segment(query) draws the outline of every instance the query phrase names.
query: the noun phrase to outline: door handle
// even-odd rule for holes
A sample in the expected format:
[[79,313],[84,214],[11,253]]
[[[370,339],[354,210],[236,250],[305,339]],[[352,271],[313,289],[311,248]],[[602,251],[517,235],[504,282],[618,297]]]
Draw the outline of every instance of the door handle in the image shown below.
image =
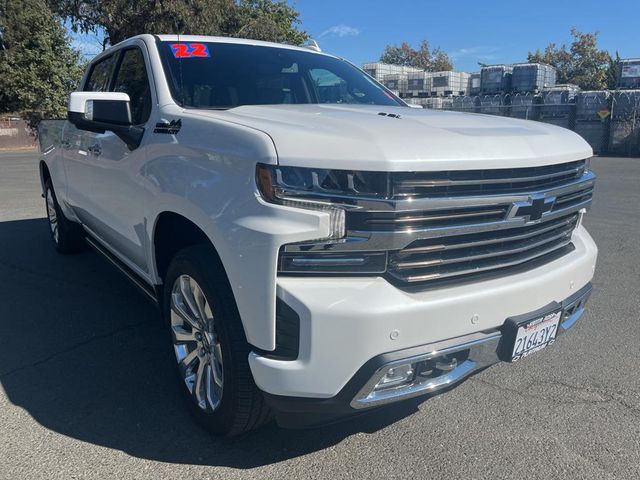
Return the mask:
[[71,143],[69,139],[67,138],[65,138],[61,140],[61,146],[65,149],[70,149],[71,147]]
[[100,144],[96,144],[90,146],[86,149],[90,152],[95,156],[97,156],[101,155],[102,151]]

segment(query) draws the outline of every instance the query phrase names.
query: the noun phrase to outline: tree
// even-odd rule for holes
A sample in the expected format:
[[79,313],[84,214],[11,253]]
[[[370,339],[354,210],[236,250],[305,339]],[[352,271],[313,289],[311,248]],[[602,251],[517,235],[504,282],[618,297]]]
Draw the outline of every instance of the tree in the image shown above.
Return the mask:
[[69,92],[73,90],[81,76],[83,70],[79,53],[70,47],[69,39],[59,17],[53,14],[44,0],[0,0],[0,35],[2,46],[0,50],[0,112],[22,114],[31,120],[33,125],[41,118],[60,118],[66,115],[66,104]]
[[610,66],[611,57],[607,51],[598,49],[597,44],[599,33],[582,33],[575,28],[571,29],[572,42],[568,48],[565,44],[558,48],[554,43],[549,44],[543,52],[537,50],[528,54],[528,61],[533,62],[540,62],[550,64],[558,69],[558,83],[573,83],[587,90],[607,88],[607,72]]
[[453,65],[449,56],[443,51],[439,47],[431,50],[428,41],[424,39],[417,50],[412,48],[407,42],[403,42],[400,46],[394,45],[387,45],[384,50],[380,58],[380,62],[396,65],[406,66],[410,66],[428,71],[447,71],[453,69]]
[[615,57],[611,56],[609,58],[609,63],[606,74],[607,74],[607,86],[606,88],[614,90],[617,88],[618,82],[618,77],[620,72],[621,64],[621,60],[618,52],[616,50]]
[[70,21],[73,31],[86,33],[104,29],[111,45],[133,36],[143,33],[176,33],[233,36],[295,44],[302,44],[308,37],[307,33],[296,28],[300,22],[299,13],[284,0],[128,0],[49,0],[52,8],[62,16]]

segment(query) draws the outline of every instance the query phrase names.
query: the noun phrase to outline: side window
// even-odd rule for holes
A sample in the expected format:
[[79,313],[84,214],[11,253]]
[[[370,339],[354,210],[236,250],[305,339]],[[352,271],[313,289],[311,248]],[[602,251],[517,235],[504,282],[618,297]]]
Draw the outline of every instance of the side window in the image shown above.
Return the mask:
[[136,48],[124,50],[121,62],[114,82],[113,91],[127,93],[130,98],[132,114],[134,124],[140,124],[144,123],[148,120],[151,109],[151,98],[150,89],[143,56],[141,51]]
[[108,91],[110,82],[115,64],[116,55],[112,55],[94,64],[92,67],[84,88],[84,91],[104,92]]

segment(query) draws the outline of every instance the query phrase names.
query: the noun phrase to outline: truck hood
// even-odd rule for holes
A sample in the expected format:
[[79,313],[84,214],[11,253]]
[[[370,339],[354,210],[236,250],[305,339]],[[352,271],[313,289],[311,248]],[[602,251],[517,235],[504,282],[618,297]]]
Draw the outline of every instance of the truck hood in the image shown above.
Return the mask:
[[263,131],[273,139],[280,165],[344,169],[383,171],[455,170],[538,166],[583,159],[592,155],[592,150],[582,138],[569,130],[539,122],[520,120],[495,116],[399,107],[340,105],[278,105],[274,106],[243,106],[224,111],[197,110],[196,115],[211,116]]

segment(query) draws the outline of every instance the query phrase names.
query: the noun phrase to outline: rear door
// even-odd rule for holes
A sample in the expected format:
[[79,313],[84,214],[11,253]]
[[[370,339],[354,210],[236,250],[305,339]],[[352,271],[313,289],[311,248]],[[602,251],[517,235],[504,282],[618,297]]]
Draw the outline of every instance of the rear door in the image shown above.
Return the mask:
[[148,128],[155,98],[148,74],[148,60],[143,44],[123,48],[116,52],[108,65],[96,64],[87,79],[84,91],[114,91],[127,93],[130,97],[132,114],[135,124],[146,128],[140,147],[132,150],[117,136],[111,130],[101,134],[77,130],[76,145],[68,159],[69,199],[78,217],[91,233],[122,260],[139,273],[149,273],[145,256],[146,234],[144,223],[145,188],[141,185],[139,171],[146,157],[146,142],[152,129]]

